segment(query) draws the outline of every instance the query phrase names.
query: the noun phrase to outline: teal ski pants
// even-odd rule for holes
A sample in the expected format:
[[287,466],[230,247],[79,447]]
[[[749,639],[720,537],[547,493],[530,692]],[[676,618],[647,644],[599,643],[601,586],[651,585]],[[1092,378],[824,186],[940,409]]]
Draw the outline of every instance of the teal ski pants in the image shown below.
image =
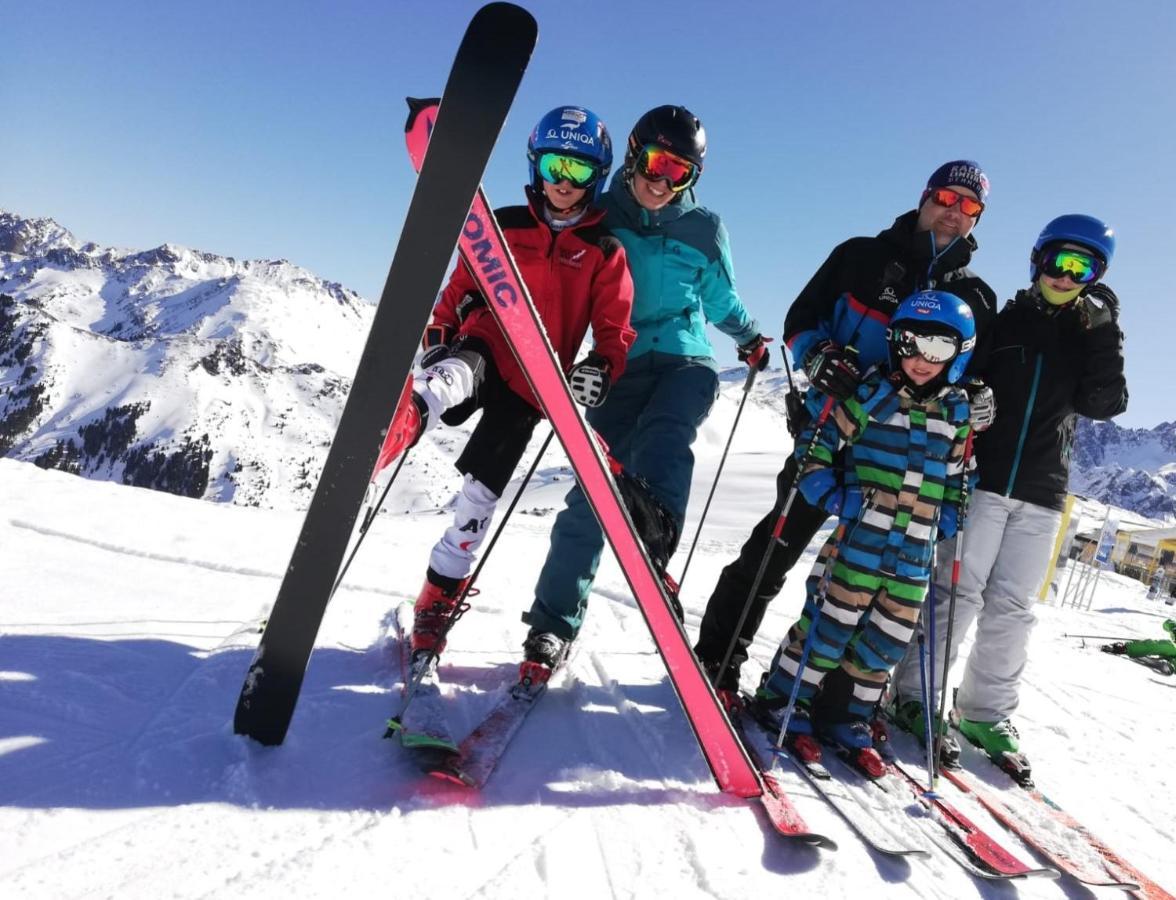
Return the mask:
[[[628,361],[625,372],[611,390],[603,406],[588,411],[587,420],[607,442],[613,455],[628,472],[645,477],[656,496],[683,525],[694,464],[691,448],[699,427],[709,414],[718,393],[718,377],[709,360],[650,352]],[[548,552],[536,586],[534,603],[524,618],[534,630],[554,633],[566,639],[574,638],[583,622],[589,593],[601,558],[605,538],[579,485],[568,493],[565,508],[557,515]]]

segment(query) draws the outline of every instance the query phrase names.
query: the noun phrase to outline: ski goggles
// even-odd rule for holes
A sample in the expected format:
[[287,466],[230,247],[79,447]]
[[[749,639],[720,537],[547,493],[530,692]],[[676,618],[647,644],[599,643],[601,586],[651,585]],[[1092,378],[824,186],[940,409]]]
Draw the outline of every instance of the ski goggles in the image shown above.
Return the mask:
[[536,165],[542,178],[553,185],[565,181],[578,189],[584,189],[593,185],[600,176],[600,171],[594,164],[578,157],[552,152],[545,152],[539,156]]
[[1048,250],[1044,253],[1040,264],[1041,272],[1052,278],[1069,277],[1075,284],[1088,284],[1097,280],[1103,272],[1103,264],[1099,258],[1085,251],[1068,248],[1057,248]]
[[899,358],[912,358],[918,356],[931,363],[946,363],[954,359],[959,354],[959,344],[957,338],[946,335],[930,335],[920,334],[908,329],[898,329],[891,332],[891,342]]
[[700,171],[699,167],[689,161],[684,159],[657,145],[645,145],[636,159],[636,170],[641,176],[654,181],[667,180],[671,192],[677,193],[685,190],[694,184]]
[[986,206],[978,200],[969,197],[948,188],[940,188],[931,191],[931,199],[938,205],[946,208],[950,208],[958,204],[962,213],[966,216],[975,218],[980,215]]

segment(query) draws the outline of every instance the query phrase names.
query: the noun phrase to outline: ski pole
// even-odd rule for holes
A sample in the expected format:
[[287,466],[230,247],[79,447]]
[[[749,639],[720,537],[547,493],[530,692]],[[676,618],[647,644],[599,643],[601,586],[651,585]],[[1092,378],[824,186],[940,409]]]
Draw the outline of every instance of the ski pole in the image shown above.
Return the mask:
[[787,519],[798,492],[798,483],[802,470],[807,464],[817,444],[821,429],[828,418],[836,401],[831,395],[826,401],[814,424],[814,431],[802,458],[797,464],[785,503],[777,519],[767,546],[761,560],[750,590],[744,603],[716,676],[721,677],[729,665],[743,628],[770,561],[771,556],[787,522]]
[[[677,588],[679,595],[697,545],[710,506],[717,488],[734,435],[751,389],[755,381],[758,371],[755,367],[751,367],[746,378],[743,389],[743,395],[738,406],[737,412],[704,507],[686,560],[681,574],[677,582]],[[787,369],[787,360],[784,365]]]
[[844,538],[847,522],[839,522],[817,591],[814,603],[814,611],[803,646],[796,674],[782,718],[775,744],[777,751],[783,750],[788,726],[797,702],[805,668],[807,664],[817,627],[820,620],[833,568],[838,556],[841,542]]
[[931,731],[931,703],[927,691],[927,639],[923,631],[923,623],[921,619],[918,623],[918,685],[923,701],[923,765],[927,767],[927,782],[931,783],[931,754],[935,753],[929,738]]
[[[390,478],[374,505],[367,505],[363,512],[363,517],[355,544],[339,571],[328,597],[328,605],[340,586],[362,543],[370,527],[383,504],[411,449],[411,445],[401,453]],[[370,478],[369,495],[378,475],[386,466],[382,467],[385,448],[392,439],[391,423]],[[413,382],[413,377],[411,372],[406,379],[396,407],[397,412],[405,404],[411,403]],[[393,414],[393,424],[396,418]],[[369,503],[365,497],[365,504]]]
[[[968,470],[973,451],[972,432],[968,433],[961,462],[962,469],[958,523],[955,541],[949,594],[948,613],[945,635],[945,649],[943,663],[943,673],[938,711],[939,722],[945,726],[948,676],[950,668],[951,655],[964,537],[964,532],[970,496]],[[937,766],[942,746],[944,735],[937,729],[935,737],[935,762]],[[931,577],[933,583],[935,574],[933,565]]]
[[[934,563],[936,554],[933,548],[931,574],[928,587],[928,615],[926,631],[920,622],[920,638],[921,686],[923,694],[923,710],[925,730],[925,749],[928,780],[928,793],[936,790],[938,776],[937,759],[939,739],[938,728],[934,714],[934,676],[936,643],[935,638],[935,608]],[[930,650],[925,647],[929,638]]]
[[1132,635],[1105,635],[1079,634],[1063,633],[1064,637],[1084,639],[1128,640],[1135,639]]
[[[548,434],[526,474],[519,489],[512,499],[500,522],[450,612],[437,643],[427,651],[420,661],[414,661],[410,683],[406,688],[404,701],[399,714],[390,718],[389,725],[400,725],[406,712],[426,673],[431,670],[438,657],[436,647],[442,643],[458,619],[469,609],[469,605],[465,603],[505,526],[538,466],[555,433],[553,428]],[[389,733],[393,730],[390,726]]]
[[390,479],[380,495],[376,504],[365,511],[363,520],[360,526],[355,544],[340,570],[329,596],[328,603],[340,586],[365,537],[367,532],[374,521],[401,469],[411,449],[410,447],[400,457]]

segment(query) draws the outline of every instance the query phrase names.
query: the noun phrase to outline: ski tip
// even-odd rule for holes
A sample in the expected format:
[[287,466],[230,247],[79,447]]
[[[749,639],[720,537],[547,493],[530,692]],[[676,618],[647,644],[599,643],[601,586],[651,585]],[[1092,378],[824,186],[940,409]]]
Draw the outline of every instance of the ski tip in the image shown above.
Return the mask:
[[508,25],[514,28],[530,27],[537,36],[538,28],[537,22],[531,13],[519,5],[501,0],[497,0],[481,7],[475,14],[471,22],[471,27],[475,24],[491,21],[497,26]]
[[423,114],[430,110],[434,110],[432,120],[427,120],[424,124],[431,132],[432,122],[436,116],[436,110],[440,104],[440,98],[423,98],[405,97],[409,110],[405,128],[406,134],[411,134],[418,125],[418,121]]
[[426,774],[450,784],[465,788],[472,788],[477,787],[476,781],[471,777],[467,775],[458,767],[451,765],[443,765],[427,769]]

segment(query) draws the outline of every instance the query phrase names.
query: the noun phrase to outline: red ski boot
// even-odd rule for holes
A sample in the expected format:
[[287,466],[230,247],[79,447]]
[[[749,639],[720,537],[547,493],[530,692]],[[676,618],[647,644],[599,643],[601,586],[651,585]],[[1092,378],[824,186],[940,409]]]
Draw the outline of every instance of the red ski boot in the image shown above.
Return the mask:
[[[414,623],[411,638],[411,645],[413,656],[423,652],[432,651],[438,656],[445,647],[445,639],[450,623],[450,617],[469,579],[463,579],[452,585],[453,579],[445,579],[452,584],[446,588],[434,581],[441,580],[441,576],[435,576],[430,568],[423,587],[414,605]],[[457,617],[464,613],[463,609],[458,612]],[[467,609],[469,604],[463,604]]]

